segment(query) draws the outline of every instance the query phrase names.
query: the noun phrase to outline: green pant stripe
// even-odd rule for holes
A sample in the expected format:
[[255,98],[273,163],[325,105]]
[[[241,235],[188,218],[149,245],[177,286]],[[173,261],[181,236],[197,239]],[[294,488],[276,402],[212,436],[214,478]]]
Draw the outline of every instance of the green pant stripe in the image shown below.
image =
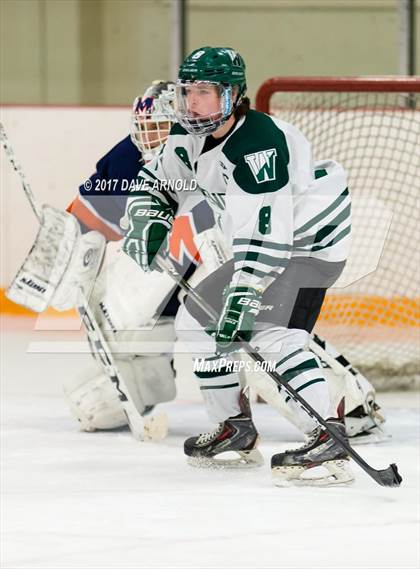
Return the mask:
[[224,389],[236,387],[239,387],[239,383],[233,383],[232,384],[222,385],[206,386],[202,386],[201,385],[200,390],[221,389]]
[[198,379],[211,379],[217,377],[222,377],[230,375],[236,372],[231,371],[227,371],[226,368],[221,368],[216,371],[194,371],[194,373]]
[[[323,378],[317,378],[310,381],[309,381],[296,389],[294,390],[297,392],[299,392],[313,384],[318,383],[325,382],[325,379]],[[286,397],[285,402],[287,403],[291,398],[290,394],[289,396]]]
[[297,376],[304,372],[309,371],[315,369],[319,369],[319,365],[315,359],[311,359],[305,361],[290,369],[282,373],[282,377],[289,382]]
[[303,352],[303,349],[298,349],[292,353],[276,363],[276,368],[279,367],[288,360],[295,356],[296,355],[301,352]]

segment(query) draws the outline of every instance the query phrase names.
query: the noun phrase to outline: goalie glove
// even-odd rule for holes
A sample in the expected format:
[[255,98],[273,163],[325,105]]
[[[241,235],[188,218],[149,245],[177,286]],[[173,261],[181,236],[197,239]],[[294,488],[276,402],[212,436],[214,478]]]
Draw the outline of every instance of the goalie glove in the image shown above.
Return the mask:
[[174,218],[174,211],[172,207],[162,199],[154,195],[146,194],[135,199],[128,205],[126,216],[121,220],[121,225],[126,224],[128,231],[123,244],[123,251],[130,257],[146,272],[153,270],[160,270],[154,262],[156,256],[161,249],[172,226]]
[[215,340],[219,351],[227,353],[235,349],[234,343],[239,336],[246,341],[250,340],[255,320],[259,312],[261,304],[262,291],[253,287],[247,286],[233,286],[231,285],[224,290],[224,303],[221,315],[217,324],[215,332]]

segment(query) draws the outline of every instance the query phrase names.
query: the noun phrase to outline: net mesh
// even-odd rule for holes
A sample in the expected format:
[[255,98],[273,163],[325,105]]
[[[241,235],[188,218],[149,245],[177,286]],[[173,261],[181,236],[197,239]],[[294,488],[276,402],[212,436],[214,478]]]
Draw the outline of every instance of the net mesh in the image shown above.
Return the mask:
[[270,99],[270,113],[299,127],[312,144],[314,160],[331,158],[341,163],[347,171],[353,201],[352,212],[352,245],[350,257],[343,275],[335,287],[329,291],[317,326],[317,332],[333,343],[381,389],[419,387],[420,344],[419,321],[419,171],[420,113],[418,107],[418,92],[326,92],[275,92]]

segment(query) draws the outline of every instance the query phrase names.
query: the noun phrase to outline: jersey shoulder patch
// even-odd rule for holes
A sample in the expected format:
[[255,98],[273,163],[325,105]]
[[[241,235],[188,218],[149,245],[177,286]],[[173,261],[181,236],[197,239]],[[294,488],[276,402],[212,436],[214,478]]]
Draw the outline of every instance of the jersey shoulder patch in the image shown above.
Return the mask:
[[288,169],[289,159],[289,152],[285,135],[269,116],[256,111],[248,111],[243,124],[229,138],[223,148],[223,152],[230,162],[235,165],[233,177],[242,190],[248,193],[261,193],[274,192],[285,186],[289,179]]

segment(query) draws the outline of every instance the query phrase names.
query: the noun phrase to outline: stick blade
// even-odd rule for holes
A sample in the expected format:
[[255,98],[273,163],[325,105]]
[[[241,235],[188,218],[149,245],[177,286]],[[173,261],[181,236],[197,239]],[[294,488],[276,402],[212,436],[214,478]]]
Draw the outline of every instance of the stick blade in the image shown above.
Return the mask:
[[381,485],[387,487],[399,487],[402,481],[402,478],[398,471],[397,465],[393,463],[387,469],[376,471],[376,475],[375,477],[377,482]]

